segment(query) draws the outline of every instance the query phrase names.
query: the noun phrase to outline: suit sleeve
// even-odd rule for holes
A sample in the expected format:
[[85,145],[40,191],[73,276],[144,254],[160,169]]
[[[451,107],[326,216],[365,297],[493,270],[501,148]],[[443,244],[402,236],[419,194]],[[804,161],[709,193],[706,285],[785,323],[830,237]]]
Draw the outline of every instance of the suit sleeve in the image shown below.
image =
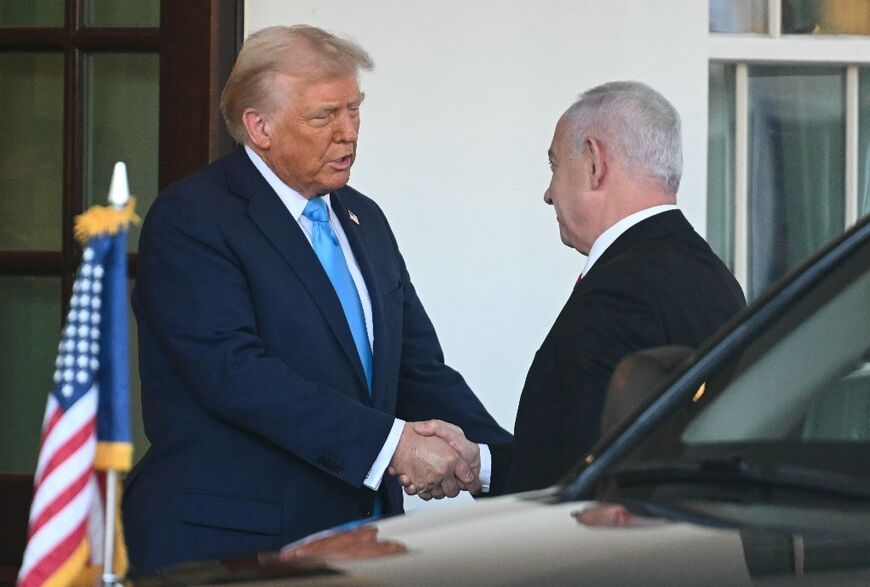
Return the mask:
[[257,333],[255,305],[247,284],[243,268],[223,239],[217,226],[204,211],[196,210],[186,198],[162,197],[153,205],[142,231],[136,289],[134,300],[141,328],[149,328],[172,367],[201,408],[216,418],[243,429],[307,461],[311,465],[354,486],[361,486],[368,470],[383,445],[393,423],[393,417],[366,406],[331,388],[302,377],[281,360],[269,354]]
[[475,497],[494,497],[504,494],[507,482],[508,474],[512,460],[513,443],[489,444],[491,459],[491,469],[490,488],[489,492],[485,494],[481,494]]

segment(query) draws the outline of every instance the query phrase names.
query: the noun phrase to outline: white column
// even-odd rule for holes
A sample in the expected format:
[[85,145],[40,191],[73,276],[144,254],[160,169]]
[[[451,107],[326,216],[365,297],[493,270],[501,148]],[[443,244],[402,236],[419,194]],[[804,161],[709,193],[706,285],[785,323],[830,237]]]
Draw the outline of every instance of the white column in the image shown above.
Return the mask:
[[746,63],[738,63],[735,70],[735,143],[734,166],[735,179],[734,208],[734,268],[735,276],[744,290],[748,292],[748,273],[749,269],[748,250],[749,245],[748,192],[749,156],[748,67]]
[[771,38],[778,38],[782,35],[781,27],[782,17],[781,4],[781,0],[768,0],[768,32]]
[[845,168],[845,228],[851,227],[857,220],[858,214],[859,149],[859,68],[853,65],[848,67],[846,71],[845,122],[846,138],[845,153],[846,157]]

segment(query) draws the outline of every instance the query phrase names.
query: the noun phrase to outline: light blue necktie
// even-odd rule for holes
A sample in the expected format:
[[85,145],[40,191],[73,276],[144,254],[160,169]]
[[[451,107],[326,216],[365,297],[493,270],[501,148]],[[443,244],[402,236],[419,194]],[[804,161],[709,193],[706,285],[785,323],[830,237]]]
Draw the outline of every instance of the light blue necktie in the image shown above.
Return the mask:
[[366,328],[364,313],[357,289],[347,266],[338,238],[329,223],[329,211],[322,197],[314,197],[309,200],[302,214],[313,222],[311,243],[315,253],[333,285],[341,304],[363,367],[369,392],[372,388],[372,355]]
[[[321,197],[314,197],[309,200],[302,214],[313,222],[311,240],[313,249],[329,278],[338,296],[342,307],[364,370],[369,392],[372,388],[372,355],[367,333],[364,314],[359,295],[348,268],[338,238],[329,223],[329,212],[326,204]],[[380,495],[376,495],[373,506],[372,518],[380,517],[383,507]],[[358,525],[359,521],[350,523]]]

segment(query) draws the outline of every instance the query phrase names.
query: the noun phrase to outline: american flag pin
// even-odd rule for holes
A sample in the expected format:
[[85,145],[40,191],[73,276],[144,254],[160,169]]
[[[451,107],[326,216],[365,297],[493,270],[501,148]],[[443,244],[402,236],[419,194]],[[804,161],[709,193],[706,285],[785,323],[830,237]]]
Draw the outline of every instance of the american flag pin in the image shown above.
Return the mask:
[[360,225],[359,220],[355,213],[349,210],[349,212],[348,210],[349,217],[355,224]]

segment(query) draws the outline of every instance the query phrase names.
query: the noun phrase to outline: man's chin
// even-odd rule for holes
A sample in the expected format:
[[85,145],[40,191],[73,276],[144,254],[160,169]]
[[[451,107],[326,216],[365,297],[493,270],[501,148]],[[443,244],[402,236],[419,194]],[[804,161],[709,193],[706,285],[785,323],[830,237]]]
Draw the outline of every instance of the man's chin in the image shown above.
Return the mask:
[[581,246],[579,245],[569,237],[569,235],[562,231],[560,231],[560,236],[562,243],[566,246],[575,250],[579,252],[583,255],[588,255],[588,251],[583,251]]
[[345,186],[349,182],[350,178],[350,169],[333,173],[326,183],[330,187],[330,191],[336,190]]
[[319,184],[316,193],[321,194],[326,194],[337,190],[347,185],[349,178],[349,174],[344,174],[343,177],[331,177],[328,181],[324,181]]

